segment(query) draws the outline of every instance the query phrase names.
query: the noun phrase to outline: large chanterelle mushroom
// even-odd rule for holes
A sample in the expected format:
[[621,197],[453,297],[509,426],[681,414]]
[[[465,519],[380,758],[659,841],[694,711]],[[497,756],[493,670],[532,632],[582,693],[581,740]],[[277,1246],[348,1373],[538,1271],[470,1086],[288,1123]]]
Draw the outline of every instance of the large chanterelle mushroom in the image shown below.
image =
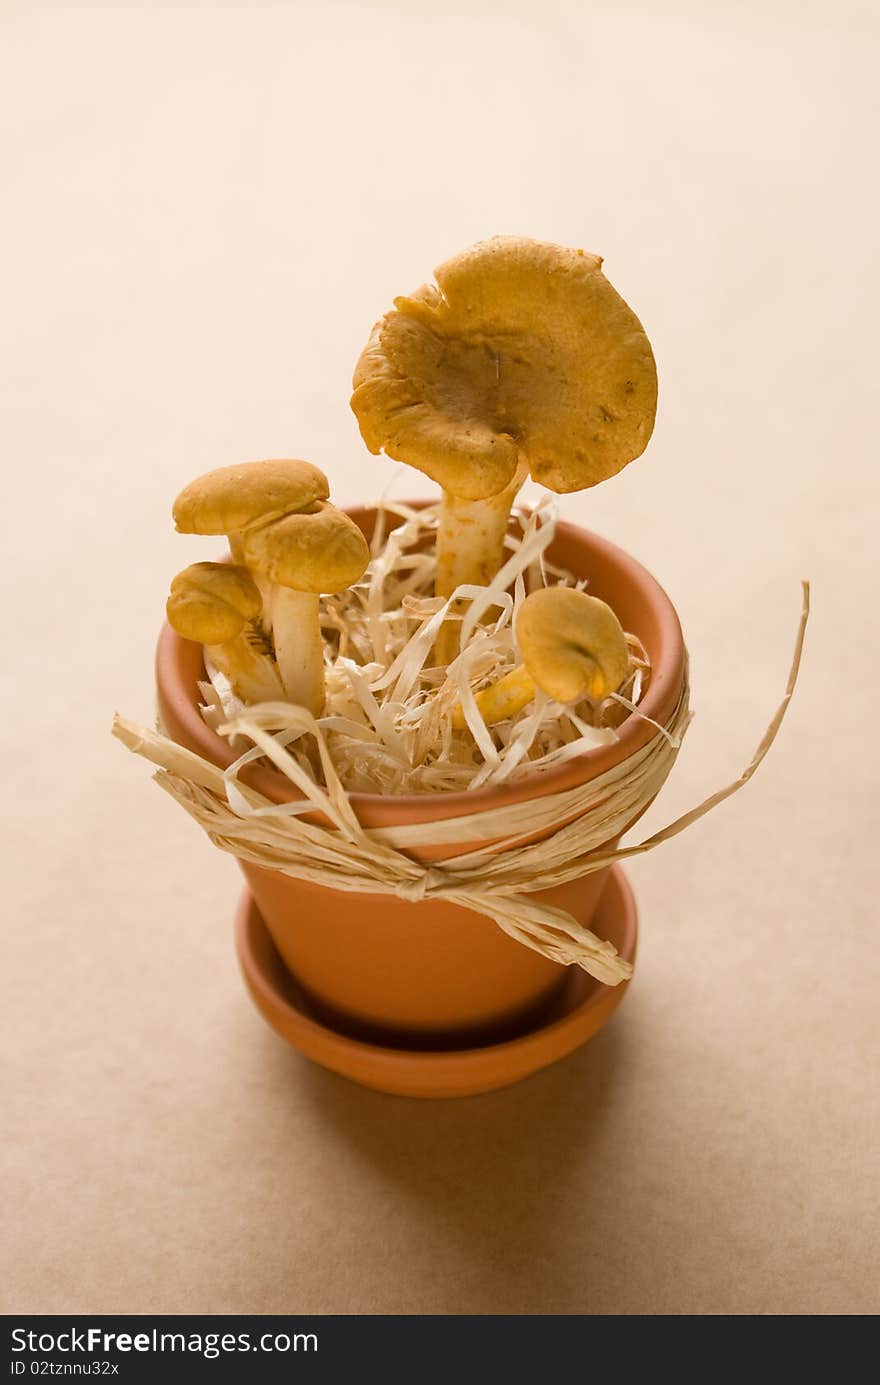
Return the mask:
[[325,474],[307,462],[291,459],[247,463],[217,469],[192,481],[176,499],[172,513],[179,532],[228,536],[234,557],[247,565],[261,593],[263,626],[270,629],[286,698],[318,714],[323,710],[325,698],[323,654],[319,620],[319,595],[325,592],[337,592],[361,578],[369,562],[369,550],[361,532],[348,516],[325,501],[330,489]]
[[[584,490],[615,474],[643,452],[652,433],[657,401],[656,371],[650,344],[636,316],[601,272],[601,256],[517,237],[495,237],[453,257],[435,271],[436,282],[400,299],[376,326],[355,370],[352,405],[367,447],[417,467],[443,487],[443,501],[437,545],[437,595],[449,596],[460,583],[487,583],[501,564],[510,505],[526,473],[555,492]],[[445,663],[457,653],[458,630],[447,624],[438,643],[438,659]]]

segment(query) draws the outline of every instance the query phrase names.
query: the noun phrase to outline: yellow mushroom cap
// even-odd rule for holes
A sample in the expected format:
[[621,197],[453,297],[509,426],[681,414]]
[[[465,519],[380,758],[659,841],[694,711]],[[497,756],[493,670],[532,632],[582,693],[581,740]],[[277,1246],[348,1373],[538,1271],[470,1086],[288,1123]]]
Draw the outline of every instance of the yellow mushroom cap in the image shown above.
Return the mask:
[[173,518],[178,532],[202,534],[235,534],[254,524],[263,523],[295,511],[304,509],[329,497],[329,484],[323,472],[308,462],[294,459],[279,459],[238,464],[217,469],[195,479],[178,496],[173,505]]
[[243,555],[252,569],[273,583],[299,591],[325,593],[340,591],[360,579],[369,563],[369,549],[361,530],[344,512],[327,503],[321,503],[299,513],[289,514],[275,522],[245,532],[243,539]]
[[367,447],[416,466],[460,499],[485,499],[502,491],[511,481],[520,455],[526,459],[533,478],[558,493],[584,489],[612,476],[644,451],[653,429],[657,398],[656,370],[650,344],[637,317],[601,272],[601,256],[517,237],[495,237],[454,257],[436,269],[436,282],[395,301],[395,308],[377,324],[355,370],[352,405]]
[[558,702],[572,703],[586,696],[598,701],[618,689],[629,673],[629,654],[624,632],[615,614],[606,603],[577,589],[559,586],[537,590],[529,595],[520,608],[516,623],[516,639],[528,670],[537,685]]
[[259,615],[262,603],[258,588],[245,568],[222,563],[200,562],[187,567],[173,579],[166,607],[169,623],[183,638],[208,645],[223,644],[239,634],[248,620],[254,619]]

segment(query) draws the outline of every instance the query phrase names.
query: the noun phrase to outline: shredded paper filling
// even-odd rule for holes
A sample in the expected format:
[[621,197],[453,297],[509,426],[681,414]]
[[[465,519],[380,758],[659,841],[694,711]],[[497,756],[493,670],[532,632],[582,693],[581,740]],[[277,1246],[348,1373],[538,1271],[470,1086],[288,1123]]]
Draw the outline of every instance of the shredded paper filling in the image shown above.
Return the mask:
[[[637,709],[650,681],[650,660],[636,635],[627,634],[631,670],[620,689],[598,706],[586,700],[572,706],[556,702],[541,691],[518,713],[488,727],[480,714],[474,695],[495,683],[521,663],[513,635],[517,613],[526,596],[537,588],[560,583],[584,589],[588,583],[553,565],[545,556],[556,532],[556,506],[546,497],[531,511],[515,510],[504,564],[489,587],[461,585],[447,601],[433,596],[438,505],[416,508],[387,501],[380,510],[372,543],[372,559],[363,579],[345,592],[320,599],[327,695],[325,714],[317,719],[341,782],[348,791],[388,795],[454,792],[521,780],[617,738],[616,724]],[[213,730],[245,710],[224,675],[207,663],[209,680],[202,684],[203,715]],[[446,668],[433,666],[432,657],[437,634],[446,619],[462,626],[461,655]],[[313,740],[280,727],[278,733],[305,772],[324,782]],[[451,713],[460,705],[468,730],[454,730]],[[259,749],[245,753],[242,764],[263,756]],[[464,615],[455,611],[458,597],[469,602]]]

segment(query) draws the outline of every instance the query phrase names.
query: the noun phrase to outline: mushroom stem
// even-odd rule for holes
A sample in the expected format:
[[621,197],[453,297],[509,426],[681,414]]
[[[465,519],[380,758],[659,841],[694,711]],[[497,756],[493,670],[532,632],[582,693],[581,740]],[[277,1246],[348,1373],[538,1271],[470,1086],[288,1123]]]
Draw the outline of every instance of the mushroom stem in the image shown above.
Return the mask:
[[284,690],[277,669],[269,656],[259,650],[249,641],[247,627],[240,633],[224,643],[204,646],[205,653],[214,665],[229,681],[235,693],[245,702],[250,704],[284,699]]
[[259,591],[262,603],[262,607],[259,619],[262,628],[267,635],[272,635],[272,585],[258,572],[253,570],[247,563],[244,551],[244,536],[241,531],[231,532],[227,535],[228,542],[233,561],[237,565],[246,566]]
[[[496,683],[482,690],[475,695],[476,704],[485,723],[492,725],[515,715],[534,698],[538,686],[524,664],[513,669]],[[451,713],[451,723],[455,730],[467,730],[467,724],[460,704],[456,704]]]
[[[501,678],[498,682],[483,689],[475,695],[475,702],[485,723],[492,725],[514,716],[534,698],[538,685],[525,664],[516,667]],[[591,659],[593,673],[586,664],[586,660],[582,660],[582,666],[586,681],[585,695],[601,698],[606,691],[599,667]],[[451,713],[453,729],[463,730],[468,727],[460,704],[456,704]]]
[[[504,545],[512,503],[528,473],[525,462],[520,462],[511,483],[497,495],[481,500],[461,499],[444,488],[436,546],[437,566],[435,580],[435,595],[446,598],[461,584],[488,585],[503,565]],[[460,649],[460,622],[448,620],[441,628],[434,648],[437,665],[448,664],[456,658]],[[463,615],[468,603],[460,598],[451,609]]]
[[272,584],[269,604],[276,658],[287,698],[292,702],[305,707],[316,716],[323,712],[325,700],[324,661],[319,616],[319,595]]

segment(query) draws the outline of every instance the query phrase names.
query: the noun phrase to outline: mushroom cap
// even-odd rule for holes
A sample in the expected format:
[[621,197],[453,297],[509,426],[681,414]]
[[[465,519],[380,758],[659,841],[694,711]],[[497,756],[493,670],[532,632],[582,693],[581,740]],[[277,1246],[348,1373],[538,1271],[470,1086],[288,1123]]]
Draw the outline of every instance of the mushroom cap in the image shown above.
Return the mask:
[[525,458],[533,478],[556,492],[577,491],[609,478],[642,453],[651,436],[656,410],[658,381],[651,347],[639,320],[601,272],[601,256],[533,240],[502,236],[477,244],[438,267],[435,282],[395,301],[395,308],[377,323],[355,369],[352,406],[368,448],[419,468],[453,494],[465,499],[484,499],[501,492],[512,479],[520,454]]
[[306,461],[291,459],[279,459],[239,464],[216,469],[193,480],[178,496],[173,505],[173,518],[178,532],[204,534],[233,534],[297,510],[303,509],[329,497],[329,482],[322,471]]
[[173,579],[166,607],[169,623],[183,638],[208,645],[223,644],[239,634],[248,620],[254,619],[260,614],[262,602],[258,588],[246,568],[223,563],[199,562],[186,568]]
[[572,703],[586,696],[598,701],[613,692],[624,682],[629,670],[629,654],[625,634],[615,614],[605,602],[574,588],[558,586],[536,590],[527,597],[520,608],[516,622],[516,639],[528,670],[537,685],[558,702]]
[[331,593],[344,589],[361,578],[369,562],[369,549],[361,530],[345,513],[328,503],[318,503],[301,512],[289,514],[269,524],[246,531],[243,537],[243,556],[250,567],[271,582],[300,591],[319,593]]

